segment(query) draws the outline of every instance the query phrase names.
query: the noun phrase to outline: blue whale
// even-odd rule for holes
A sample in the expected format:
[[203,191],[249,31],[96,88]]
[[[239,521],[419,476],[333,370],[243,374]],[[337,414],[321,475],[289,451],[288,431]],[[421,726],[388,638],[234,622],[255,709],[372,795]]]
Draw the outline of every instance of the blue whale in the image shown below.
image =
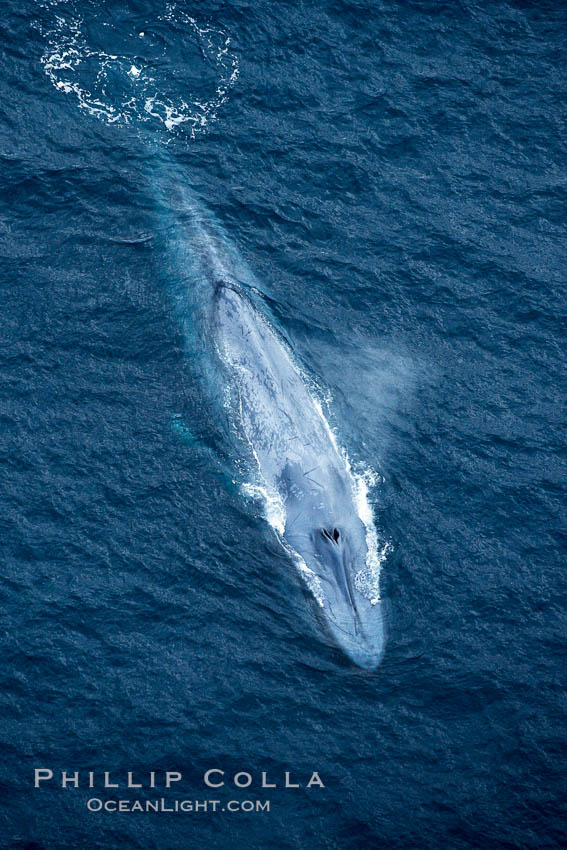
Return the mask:
[[326,420],[315,392],[293,355],[291,347],[268,318],[263,297],[259,297],[253,276],[212,215],[206,212],[189,189],[171,185],[163,201],[176,218],[168,230],[184,270],[174,287],[175,301],[188,338],[192,338],[192,357],[199,346],[216,365],[209,369],[209,387],[220,382],[228,389],[230,419],[242,445],[246,447],[267,502],[272,506],[272,524],[317,599],[323,619],[336,644],[361,668],[372,669],[380,663],[384,647],[384,627],[381,602],[368,588],[367,578],[370,570],[369,534],[376,531],[360,516],[355,478]]

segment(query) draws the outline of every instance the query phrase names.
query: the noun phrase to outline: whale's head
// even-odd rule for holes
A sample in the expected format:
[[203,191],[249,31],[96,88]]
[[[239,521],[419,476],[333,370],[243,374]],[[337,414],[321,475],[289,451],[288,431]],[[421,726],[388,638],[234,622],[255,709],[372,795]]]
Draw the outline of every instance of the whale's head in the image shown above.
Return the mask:
[[380,663],[384,647],[384,629],[380,604],[372,605],[370,600],[358,589],[361,583],[359,578],[367,569],[368,550],[366,540],[366,529],[358,516],[350,514],[316,525],[311,529],[310,536],[313,555],[310,566],[318,576],[323,590],[323,608],[328,626],[335,639],[351,659],[362,668],[373,669]]
[[366,529],[350,499],[335,499],[332,507],[326,505],[327,500],[318,495],[318,501],[312,507],[307,498],[302,498],[297,511],[291,509],[284,533],[285,540],[301,557],[307,566],[318,578],[323,596],[322,611],[328,628],[335,640],[352,660],[361,668],[372,669],[379,665],[383,652],[385,639],[381,603],[373,603],[360,589],[363,585],[362,576],[367,570],[368,549],[366,539]]

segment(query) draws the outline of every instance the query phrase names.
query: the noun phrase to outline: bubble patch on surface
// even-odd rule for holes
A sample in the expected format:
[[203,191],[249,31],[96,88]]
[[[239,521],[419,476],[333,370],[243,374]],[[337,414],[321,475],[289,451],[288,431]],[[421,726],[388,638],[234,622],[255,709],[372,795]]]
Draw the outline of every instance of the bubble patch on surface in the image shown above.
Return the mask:
[[[223,30],[211,25],[203,25],[173,4],[168,4],[152,25],[149,21],[142,30],[124,25],[119,32],[110,22],[102,18],[103,12],[94,4],[88,18],[82,12],[86,4],[79,6],[63,1],[42,4],[54,16],[53,25],[44,30],[47,45],[41,60],[45,72],[56,89],[75,98],[79,107],[105,123],[159,122],[171,133],[181,131],[193,138],[215,119],[219,108],[226,102],[239,74],[238,57],[231,47],[231,39]],[[117,46],[115,51],[103,49],[96,42]]]

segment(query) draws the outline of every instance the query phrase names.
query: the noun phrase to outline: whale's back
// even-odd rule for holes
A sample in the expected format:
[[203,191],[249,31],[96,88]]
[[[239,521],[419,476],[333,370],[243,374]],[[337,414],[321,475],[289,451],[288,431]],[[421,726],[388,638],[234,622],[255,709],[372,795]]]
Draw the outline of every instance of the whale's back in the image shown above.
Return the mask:
[[289,462],[314,464],[339,462],[338,456],[320,411],[306,383],[285,342],[244,293],[230,284],[219,284],[216,295],[216,322],[219,353],[232,372],[238,392],[239,416],[247,438],[252,446],[265,476],[274,480]]

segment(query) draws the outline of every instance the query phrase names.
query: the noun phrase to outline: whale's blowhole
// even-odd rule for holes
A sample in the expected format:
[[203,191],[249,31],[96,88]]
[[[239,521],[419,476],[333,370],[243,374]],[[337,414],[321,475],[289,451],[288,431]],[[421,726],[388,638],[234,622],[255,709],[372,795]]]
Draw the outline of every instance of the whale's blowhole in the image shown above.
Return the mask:
[[340,533],[338,529],[334,528],[330,531],[323,527],[321,530],[321,534],[332,543],[338,544],[340,537]]

